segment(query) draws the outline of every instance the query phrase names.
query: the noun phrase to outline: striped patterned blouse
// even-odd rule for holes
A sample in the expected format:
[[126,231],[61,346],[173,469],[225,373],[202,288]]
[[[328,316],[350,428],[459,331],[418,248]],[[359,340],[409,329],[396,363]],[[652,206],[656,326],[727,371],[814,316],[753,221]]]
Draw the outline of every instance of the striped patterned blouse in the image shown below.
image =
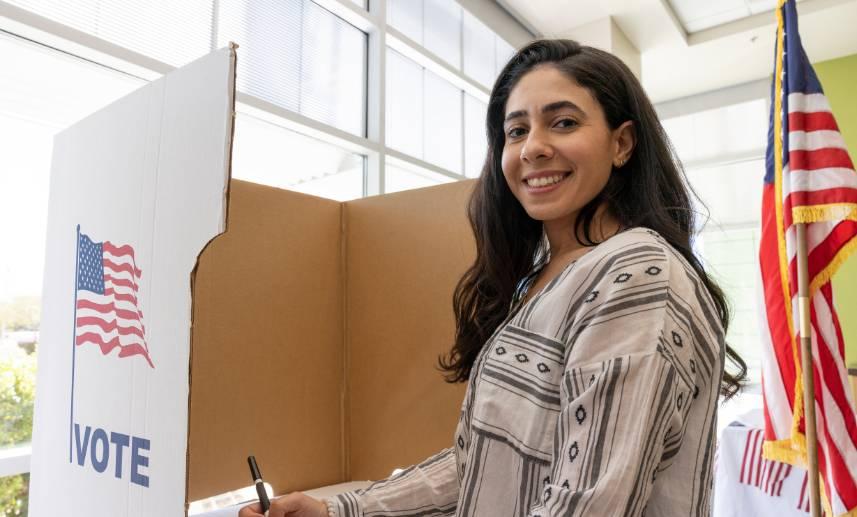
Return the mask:
[[637,228],[618,233],[570,265],[506,321],[486,344],[473,366],[452,447],[364,490],[343,494],[327,501],[331,516],[535,516],[707,516],[710,512],[717,401],[724,360],[725,335],[713,304],[698,276],[680,255],[653,230]]

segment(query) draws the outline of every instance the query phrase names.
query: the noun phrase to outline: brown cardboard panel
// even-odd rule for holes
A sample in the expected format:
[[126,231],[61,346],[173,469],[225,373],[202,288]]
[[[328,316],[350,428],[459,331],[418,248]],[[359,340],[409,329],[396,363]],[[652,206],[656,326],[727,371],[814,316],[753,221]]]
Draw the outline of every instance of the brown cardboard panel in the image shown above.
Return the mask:
[[346,318],[349,442],[350,478],[355,480],[387,477],[393,468],[411,465],[446,447],[453,446],[453,435],[464,392],[464,384],[448,385],[436,367],[438,355],[449,351],[454,334],[454,320],[451,301],[454,287],[475,256],[473,238],[466,216],[466,205],[474,182],[467,181],[423,189],[345,202],[347,274],[347,301]]
[[189,431],[188,500],[196,500],[252,484],[245,457],[255,454],[264,476],[277,493],[328,485],[343,481],[341,400],[343,373],[343,288],[341,262],[341,203],[239,181],[232,181],[227,232],[213,241],[200,256],[194,286]]

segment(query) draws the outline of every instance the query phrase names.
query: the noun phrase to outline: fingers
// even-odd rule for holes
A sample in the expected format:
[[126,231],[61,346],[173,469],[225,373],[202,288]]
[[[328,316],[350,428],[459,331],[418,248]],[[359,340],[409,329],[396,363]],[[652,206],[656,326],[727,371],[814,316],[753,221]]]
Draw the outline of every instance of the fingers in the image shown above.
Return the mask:
[[301,508],[301,499],[303,494],[296,492],[294,492],[287,495],[276,498],[271,501],[271,506],[267,516],[271,517],[285,517],[298,512]]
[[241,508],[239,512],[238,517],[263,517],[264,515],[261,508],[261,504],[257,502]]
[[327,509],[326,504],[297,491],[273,500],[267,517],[327,517]]

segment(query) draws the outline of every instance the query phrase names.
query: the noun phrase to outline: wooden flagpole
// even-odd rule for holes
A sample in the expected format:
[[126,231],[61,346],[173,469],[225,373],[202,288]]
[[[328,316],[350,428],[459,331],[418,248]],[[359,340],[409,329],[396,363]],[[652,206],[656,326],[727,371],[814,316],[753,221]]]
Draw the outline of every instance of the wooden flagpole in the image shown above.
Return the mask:
[[799,222],[796,226],[799,319],[801,353],[803,394],[806,444],[811,516],[822,517],[821,510],[816,429],[814,372],[812,353],[810,322],[810,305],[807,244],[806,239],[806,224]]

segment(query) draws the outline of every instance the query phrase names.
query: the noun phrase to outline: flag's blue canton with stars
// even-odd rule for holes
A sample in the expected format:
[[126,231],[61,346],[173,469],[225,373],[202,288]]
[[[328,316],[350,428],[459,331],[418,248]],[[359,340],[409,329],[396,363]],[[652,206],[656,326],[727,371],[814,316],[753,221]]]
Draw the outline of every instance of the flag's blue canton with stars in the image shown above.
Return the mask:
[[[803,47],[797,25],[797,14],[794,2],[786,2],[783,8],[785,30],[783,36],[784,57],[782,73],[783,77],[783,91],[779,92],[781,98],[782,114],[789,113],[788,94],[797,92],[808,94],[823,93],[823,89]],[[773,120],[774,112],[774,81],[772,81],[771,92],[771,107],[769,120],[768,145],[766,152],[766,174],[764,179],[765,183],[773,183],[775,171],[773,137],[774,125]],[[788,125],[784,123],[782,127],[782,153],[784,166],[789,162],[789,150]],[[789,117],[783,116],[783,120],[787,121]]]
[[78,278],[77,289],[90,291],[99,294],[104,294],[105,289],[103,257],[103,247],[102,243],[95,243],[87,235],[80,233],[79,238],[78,267]]

